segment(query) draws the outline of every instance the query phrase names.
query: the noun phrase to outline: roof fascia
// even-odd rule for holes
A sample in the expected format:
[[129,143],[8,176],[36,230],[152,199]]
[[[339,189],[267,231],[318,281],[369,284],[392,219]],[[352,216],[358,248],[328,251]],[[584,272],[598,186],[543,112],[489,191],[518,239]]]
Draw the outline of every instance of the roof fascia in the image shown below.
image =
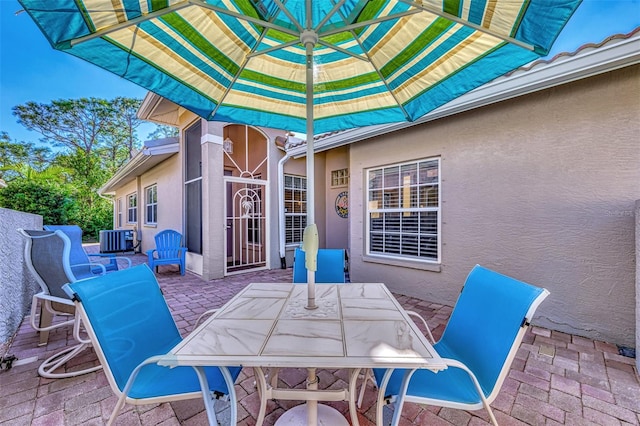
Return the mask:
[[168,144],[156,147],[145,147],[140,151],[130,160],[124,165],[97,191],[99,195],[104,195],[113,194],[115,190],[113,188],[118,186],[123,183],[122,181],[130,176],[143,167],[146,162],[150,161],[153,156],[172,154],[179,152],[179,144],[177,141],[176,143]]
[[137,117],[143,120],[152,121],[151,117],[155,109],[162,100],[162,97],[154,93],[149,91],[145,96],[137,112]]

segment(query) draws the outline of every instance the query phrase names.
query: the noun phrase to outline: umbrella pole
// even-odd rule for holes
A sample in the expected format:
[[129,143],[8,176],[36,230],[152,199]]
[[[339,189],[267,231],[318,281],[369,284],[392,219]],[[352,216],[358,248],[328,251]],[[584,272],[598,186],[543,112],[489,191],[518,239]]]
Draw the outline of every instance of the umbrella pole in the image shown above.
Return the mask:
[[[318,34],[311,30],[312,24],[312,19],[311,0],[306,1],[306,30],[301,35],[301,40],[304,44],[306,49],[306,137],[307,141],[306,154],[307,196],[307,225],[315,225],[315,175],[314,140],[314,105],[313,86],[314,82],[313,51],[314,47],[318,40]],[[308,300],[307,309],[313,310],[318,308],[315,302],[315,271],[307,271]],[[318,401],[307,401],[307,422],[308,426],[317,426],[317,420]],[[315,368],[309,368],[308,372],[307,389],[317,389],[318,381]],[[313,255],[317,257],[317,249]]]
[[[314,110],[313,88],[314,80],[313,55],[313,49],[318,40],[317,32],[308,30],[301,33],[301,41],[305,44],[306,52],[306,137],[307,141],[306,156],[307,192],[307,227],[315,226],[315,181],[314,177],[315,173],[314,144]],[[306,308],[310,310],[317,309],[315,298],[315,267],[313,271],[309,269],[307,271],[308,302]],[[306,253],[305,256],[317,256],[317,249],[312,253]],[[311,264],[316,264],[315,259],[313,259]]]

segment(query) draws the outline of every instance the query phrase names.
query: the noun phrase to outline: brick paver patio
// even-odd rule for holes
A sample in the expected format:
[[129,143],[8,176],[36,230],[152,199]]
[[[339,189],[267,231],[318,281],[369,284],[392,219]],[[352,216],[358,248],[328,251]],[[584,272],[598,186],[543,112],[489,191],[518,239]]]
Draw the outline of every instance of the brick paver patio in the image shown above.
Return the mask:
[[[634,359],[619,355],[615,345],[532,326],[527,334],[500,394],[492,405],[499,423],[505,425],[640,425],[640,385]],[[101,425],[106,422],[116,402],[102,371],[65,379],[45,379],[38,376],[37,369],[40,362],[72,340],[70,328],[51,331],[48,346],[38,347],[38,334],[29,326],[28,320],[23,322],[9,350],[21,360],[12,369],[0,372],[0,425]],[[158,278],[178,326],[185,335],[203,311],[221,306],[249,282],[291,282],[291,269],[248,273],[207,282],[192,274],[181,277],[175,268],[161,267]],[[198,399],[157,405],[127,406],[115,423],[123,425],[206,425],[207,421],[202,401]],[[485,410],[471,412],[406,403],[403,412],[402,425],[478,425],[489,424]],[[251,370],[244,369],[237,382],[239,425],[254,425],[259,405]],[[395,295],[405,308],[417,311],[426,318],[437,339],[441,334],[451,311],[450,307],[400,295]],[[367,426],[374,425],[376,393],[370,383],[363,405],[358,414],[360,425]],[[346,371],[319,370],[320,388],[334,388],[346,386]],[[265,425],[272,425],[284,411],[301,402],[289,401],[269,401]],[[289,386],[303,387],[307,371],[300,369],[284,369],[278,377]],[[89,349],[76,363],[85,365],[97,363],[96,355]],[[328,403],[347,415],[347,402]],[[134,263],[143,263],[146,257],[136,254]],[[220,403],[224,415],[224,403]]]

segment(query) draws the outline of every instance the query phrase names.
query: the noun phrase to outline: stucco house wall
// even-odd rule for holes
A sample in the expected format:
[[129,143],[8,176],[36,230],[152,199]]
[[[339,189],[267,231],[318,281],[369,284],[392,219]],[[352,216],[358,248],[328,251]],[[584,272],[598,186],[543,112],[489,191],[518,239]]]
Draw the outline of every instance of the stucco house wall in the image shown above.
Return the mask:
[[[155,248],[154,235],[164,229],[174,229],[182,233],[182,170],[180,166],[181,154],[175,154],[169,158],[143,174],[131,180],[116,190],[113,197],[114,205],[114,229],[136,229],[140,236],[140,245],[137,250],[143,252]],[[145,188],[157,184],[158,211],[157,218],[157,224],[145,224]],[[138,214],[137,223],[127,223],[127,196],[133,193],[137,193]],[[117,220],[117,204],[119,199],[122,199],[123,209],[123,219],[122,226],[118,226]]]
[[[155,248],[155,244],[154,237],[156,233],[166,229],[173,229],[183,233],[183,223],[182,219],[183,211],[183,204],[182,200],[183,196],[182,179],[175,179],[182,176],[181,167],[181,153],[178,153],[163,162],[143,175],[139,177],[139,194],[138,205],[142,208],[138,211],[141,215],[142,245],[141,245],[143,252]],[[158,202],[157,225],[145,224],[145,188],[155,184],[157,187],[157,194]]]
[[349,218],[340,216],[336,210],[336,201],[338,197],[345,192],[348,194],[348,180],[346,185],[332,185],[332,172],[337,170],[348,169],[349,165],[349,150],[348,146],[343,146],[326,152],[326,159],[324,180],[326,197],[325,195],[324,206],[326,222],[326,248],[335,248],[348,249],[349,245]]
[[[125,230],[140,231],[140,237],[143,237],[142,221],[140,216],[142,212],[140,208],[144,202],[144,195],[138,187],[138,183],[137,179],[133,179],[118,190],[112,198],[114,207],[114,213],[113,230]],[[132,194],[136,194],[138,207],[137,220],[135,223],[128,222],[128,196]],[[118,223],[118,203],[122,203],[122,224]],[[136,236],[134,242],[134,244],[139,242],[141,244],[135,249],[142,252],[142,243],[144,239]]]
[[[634,203],[640,196],[640,66],[636,65],[607,73],[357,143],[350,145],[350,183],[351,280],[361,282],[384,282],[395,292],[450,305],[454,303],[467,274],[476,263],[550,290],[551,294],[538,310],[535,323],[553,329],[625,345],[634,345],[635,280]],[[393,265],[365,254],[366,194],[365,172],[367,168],[430,157],[441,157],[441,208],[442,264],[431,268],[400,262]]]

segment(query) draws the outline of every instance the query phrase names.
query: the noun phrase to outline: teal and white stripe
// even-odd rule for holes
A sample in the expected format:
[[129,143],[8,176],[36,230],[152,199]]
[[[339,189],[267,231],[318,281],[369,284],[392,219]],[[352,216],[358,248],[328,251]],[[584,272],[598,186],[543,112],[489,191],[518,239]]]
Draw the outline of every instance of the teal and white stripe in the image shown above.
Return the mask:
[[[298,41],[306,21],[304,0],[284,1],[289,13],[282,11],[275,2],[268,0],[19,0],[53,46],[100,66],[140,85],[208,119],[250,124],[302,132],[306,131],[305,47]],[[408,1],[388,0],[369,1],[345,0],[336,13],[331,14],[334,1],[314,1],[312,5],[314,30],[320,37],[314,49],[314,131],[318,133],[367,125],[416,119],[450,100],[532,60],[547,51],[581,0],[437,0]]]

